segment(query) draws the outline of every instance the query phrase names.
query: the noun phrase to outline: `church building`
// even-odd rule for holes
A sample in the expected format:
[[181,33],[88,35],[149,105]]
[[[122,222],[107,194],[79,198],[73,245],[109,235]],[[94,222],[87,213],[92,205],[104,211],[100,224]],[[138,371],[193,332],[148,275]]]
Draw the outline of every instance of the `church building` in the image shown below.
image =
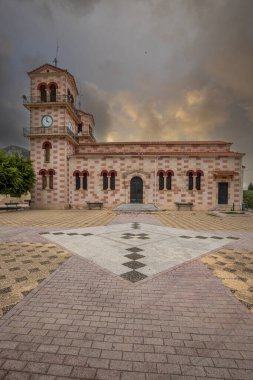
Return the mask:
[[45,64],[28,73],[31,81],[30,96],[23,96],[24,105],[30,112],[30,127],[24,129],[24,135],[29,138],[31,157],[37,179],[32,195],[32,208],[87,208],[87,202],[103,202],[104,207],[113,208],[121,204],[138,203],[153,204],[162,209],[176,210],[177,204],[193,203],[193,210],[235,209],[240,210],[242,203],[242,191],[243,177],[242,154],[231,150],[232,142],[218,141],[183,141],[97,142],[95,138],[95,122],[92,114],[76,108],[78,93],[75,78],[66,70],[49,64]]

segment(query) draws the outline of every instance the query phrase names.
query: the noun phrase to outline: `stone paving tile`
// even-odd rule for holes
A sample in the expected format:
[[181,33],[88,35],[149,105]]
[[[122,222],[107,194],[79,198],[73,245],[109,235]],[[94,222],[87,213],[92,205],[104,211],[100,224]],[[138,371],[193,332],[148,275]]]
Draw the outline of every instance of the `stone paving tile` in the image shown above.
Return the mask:
[[223,284],[229,288],[235,296],[247,306],[249,310],[253,313],[253,250],[243,249],[229,249],[223,248],[204,257],[200,260],[204,263],[211,269],[218,278],[222,279]]
[[253,212],[242,216],[238,215],[228,216],[211,215],[211,213],[198,211],[194,212],[195,211],[166,211],[157,213],[159,220],[165,225],[176,228],[183,229],[190,229],[200,231],[219,231],[223,230],[232,231],[253,231]]
[[[33,289],[50,274],[58,268],[64,261],[70,257],[70,254],[66,251],[53,244],[32,243],[0,242],[0,317],[14,306],[18,302],[22,299]],[[34,331],[34,333],[38,335],[40,330]],[[40,328],[39,324],[37,327]]]
[[53,228],[61,227],[72,228],[91,226],[96,226],[106,224],[115,216],[114,212],[108,209],[100,210],[33,210],[32,209],[28,210],[15,212],[0,212],[0,226],[13,227],[55,227]]
[[[47,280],[40,284],[36,291],[30,294],[0,320],[0,330],[2,335],[0,341],[0,370],[5,379],[11,376],[18,378],[36,379],[43,375],[47,378],[83,379],[185,379],[253,379],[253,316],[222,284],[200,261],[193,261],[177,268],[136,284],[130,283],[77,256],[72,256]],[[39,329],[42,333],[38,335],[31,323],[42,323]],[[38,343],[38,339],[50,338],[50,344]],[[32,338],[24,342],[18,341],[21,335]]]

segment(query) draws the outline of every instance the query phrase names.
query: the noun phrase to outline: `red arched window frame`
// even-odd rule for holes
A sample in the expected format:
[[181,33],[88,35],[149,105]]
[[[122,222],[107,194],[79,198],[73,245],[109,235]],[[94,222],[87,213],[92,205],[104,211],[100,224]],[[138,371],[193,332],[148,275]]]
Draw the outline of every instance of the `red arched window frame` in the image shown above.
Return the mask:
[[40,92],[39,101],[43,102],[47,102],[47,84],[45,83],[40,83],[37,88],[39,91]]
[[188,190],[193,190],[193,178],[195,174],[196,173],[192,170],[188,170],[186,173],[186,174],[188,177]]
[[201,190],[201,177],[204,176],[204,172],[201,170],[197,170],[196,173],[196,190]]
[[108,190],[108,171],[106,170],[102,170],[100,174],[100,176],[104,177],[103,178],[103,190]]
[[40,90],[43,85],[46,89],[47,87],[47,83],[43,82],[42,82],[38,84],[37,89]]
[[87,170],[83,170],[85,171],[82,171],[81,175],[83,176],[83,190],[87,190],[88,188],[88,180],[89,172]]
[[47,141],[45,141],[42,145],[42,149],[46,150],[45,151],[44,154],[45,162],[50,162],[50,150],[52,149],[52,145],[51,142]]
[[50,102],[56,102],[57,100],[57,91],[58,87],[56,83],[54,82],[50,82],[48,86],[50,95]]
[[46,189],[47,187],[47,174],[48,174],[47,170],[43,169],[42,168],[39,172],[40,177],[41,175],[42,181],[42,190]]
[[172,176],[174,176],[174,171],[172,170],[167,170],[166,173],[166,188],[167,190],[171,190],[172,188]]
[[39,171],[39,175],[47,175],[48,173],[46,169],[42,169]]
[[161,169],[157,171],[157,176],[159,177],[159,181],[158,186],[159,190],[164,190],[164,181],[165,171]]
[[161,169],[157,171],[157,177],[158,175],[159,177],[162,172],[163,176],[167,173],[163,170]]
[[188,177],[190,173],[191,174],[194,176],[195,174],[194,170],[188,170],[186,173],[186,174]]
[[55,174],[56,174],[54,169],[50,169],[48,170],[49,178],[49,188],[52,189],[54,188],[54,178],[53,178]]
[[115,190],[115,186],[116,182],[117,171],[113,170],[112,170],[110,171],[109,171],[108,175],[110,178],[110,188],[111,190]]
[[108,176],[111,176],[111,174],[115,174],[113,175],[117,176],[117,172],[118,171],[112,170],[108,172]]
[[80,180],[81,172],[79,170],[75,170],[73,173],[73,176],[75,176],[75,189],[78,190],[80,189],[81,179]]
[[57,90],[58,88],[58,86],[56,82],[51,82],[48,84],[48,88],[50,88],[50,86],[54,85]]

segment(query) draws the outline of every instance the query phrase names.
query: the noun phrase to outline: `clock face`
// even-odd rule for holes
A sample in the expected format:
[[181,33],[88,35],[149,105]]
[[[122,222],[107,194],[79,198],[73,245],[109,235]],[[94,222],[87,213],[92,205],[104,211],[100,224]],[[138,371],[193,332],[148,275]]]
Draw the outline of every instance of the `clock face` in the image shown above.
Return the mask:
[[44,115],[43,117],[42,115],[41,121],[43,126],[47,128],[52,126],[53,122],[53,120],[52,116],[48,115]]

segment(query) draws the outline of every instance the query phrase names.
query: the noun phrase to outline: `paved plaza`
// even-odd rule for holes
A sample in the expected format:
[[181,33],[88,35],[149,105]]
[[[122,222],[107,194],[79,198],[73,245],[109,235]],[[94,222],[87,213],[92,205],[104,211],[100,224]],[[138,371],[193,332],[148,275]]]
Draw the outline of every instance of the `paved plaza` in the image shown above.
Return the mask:
[[[30,274],[38,285],[33,291],[22,294],[22,300],[0,319],[0,379],[45,379],[52,380],[69,379],[152,380],[253,379],[253,314],[250,309],[250,295],[253,288],[253,215],[221,218],[204,213],[180,212],[148,214],[118,214],[109,210],[95,211],[41,211],[36,211],[0,213],[0,271],[4,268],[6,282],[10,268],[20,266],[18,278],[22,278],[22,264],[28,280]],[[245,293],[247,283],[247,302],[240,302],[235,296],[233,287],[242,286],[241,294]],[[47,278],[39,282],[44,264],[48,266]],[[8,286],[19,290],[13,269],[10,273],[14,282]],[[0,301],[8,297],[8,293],[1,293]]]
[[130,224],[117,224],[108,226],[66,230],[62,231],[47,232],[43,234],[46,238],[70,251],[90,260],[100,266],[132,282],[140,281],[149,276],[177,266],[185,262],[207,253],[218,249],[234,240],[240,240],[240,236],[225,234],[216,235],[208,233],[199,234],[195,231],[187,230],[187,233],[183,230],[134,222]]

